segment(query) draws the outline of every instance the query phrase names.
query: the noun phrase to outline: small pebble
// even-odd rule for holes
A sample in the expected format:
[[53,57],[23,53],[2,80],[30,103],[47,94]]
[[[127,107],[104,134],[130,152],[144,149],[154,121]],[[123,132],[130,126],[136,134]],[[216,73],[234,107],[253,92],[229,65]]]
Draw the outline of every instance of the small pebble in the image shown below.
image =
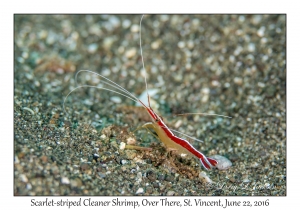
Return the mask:
[[116,96],[112,96],[110,99],[112,102],[117,103],[121,103],[122,101],[120,97]]
[[169,20],[169,16],[167,15],[161,15],[160,20],[163,22],[165,22]]
[[251,165],[252,168],[256,168],[260,165],[256,162],[253,162]]
[[234,79],[234,83],[238,85],[242,85],[243,83],[243,79],[238,77],[235,77]]
[[99,155],[95,153],[94,155],[93,153],[93,159],[96,160],[99,158]]
[[107,138],[105,134],[102,134],[100,137],[101,140],[103,140]]
[[131,32],[135,33],[139,32],[139,25],[134,24],[133,26],[132,24],[130,31],[131,29]]
[[122,27],[126,29],[130,27],[131,23],[131,21],[127,19],[125,19],[122,23]]
[[252,20],[252,23],[256,25],[260,23],[262,19],[262,15],[255,15],[253,16],[251,22]]
[[38,37],[41,39],[46,39],[48,34],[48,32],[44,30],[42,30],[38,33]]
[[121,23],[120,22],[119,18],[115,16],[110,16],[108,20],[110,24],[111,24],[113,28],[115,28],[119,27]]
[[202,88],[201,92],[205,95],[208,95],[210,93],[210,89],[208,88]]
[[151,43],[151,48],[154,49],[158,49],[159,48],[161,43],[160,40],[158,40]]
[[266,87],[265,86],[265,84],[261,82],[257,82],[259,83],[257,85],[262,88]]
[[239,16],[238,20],[240,21],[238,22],[244,22],[245,20],[245,16]]
[[229,88],[231,86],[230,83],[225,83],[224,86],[225,88]]
[[21,181],[27,183],[28,181],[28,179],[25,174],[21,174],[19,177]]
[[238,45],[234,52],[234,55],[237,56],[243,51],[243,47],[239,46]]
[[254,52],[256,48],[254,43],[249,43],[248,46],[248,51],[250,52]]
[[129,161],[125,160],[121,160],[121,164],[123,165],[127,163]]
[[246,178],[242,181],[245,183],[247,183],[252,182],[247,178]]
[[175,191],[168,191],[167,194],[167,196],[171,196],[175,195]]
[[232,162],[225,157],[224,156],[216,155],[212,155],[214,156],[210,156],[210,158],[214,159],[219,163],[215,166],[220,170],[225,170],[231,167],[232,166]]
[[16,164],[20,163],[18,156],[15,156],[14,163],[18,163]]
[[212,181],[207,175],[205,172],[201,172],[199,175],[200,180],[201,179],[206,183],[212,183]]
[[91,43],[88,47],[88,52],[92,54],[96,52],[98,48],[98,44],[94,43],[92,45]]
[[247,59],[248,61],[252,62],[256,59],[255,58],[252,54],[248,54],[246,57],[246,61]]
[[137,52],[135,48],[132,48],[130,49],[125,52],[125,56],[130,59],[131,58],[133,58],[136,54]]
[[114,42],[116,40],[112,39],[114,38],[108,37],[104,39],[103,43],[103,47],[107,50],[109,50]]
[[50,31],[48,34],[46,41],[46,42],[48,45],[52,45],[56,40],[56,35],[52,32]]
[[174,127],[177,129],[181,126],[183,122],[181,121],[183,120],[179,120],[175,123]]
[[261,28],[257,31],[257,35],[260,37],[263,37],[264,36],[265,28],[263,25],[262,27],[259,27]]
[[220,83],[216,80],[214,80],[211,82],[212,86],[216,87],[220,85]]
[[142,174],[143,173],[139,172],[137,174],[137,179],[142,179]]
[[122,150],[124,150],[126,145],[126,143],[122,142],[121,141],[119,149]]
[[187,63],[185,67],[187,70],[190,70],[192,66],[190,63]]
[[185,47],[185,43],[183,41],[179,41],[181,42],[178,42],[178,47],[180,48],[184,48]]
[[204,95],[201,100],[202,103],[206,103],[209,99],[209,95]]
[[27,190],[31,190],[32,189],[32,185],[29,183],[27,183],[26,188]]
[[61,179],[61,183],[64,184],[70,184],[70,182],[68,178],[66,177],[62,177]]
[[143,188],[139,188],[136,192],[136,194],[143,194],[144,193],[144,189]]
[[105,178],[106,176],[106,174],[99,172],[98,171],[98,175],[102,178]]
[[191,40],[190,39],[187,43],[187,47],[190,49],[193,49],[194,47],[194,42]]
[[128,137],[126,140],[126,141],[128,145],[132,145],[136,144],[136,139],[132,137]]

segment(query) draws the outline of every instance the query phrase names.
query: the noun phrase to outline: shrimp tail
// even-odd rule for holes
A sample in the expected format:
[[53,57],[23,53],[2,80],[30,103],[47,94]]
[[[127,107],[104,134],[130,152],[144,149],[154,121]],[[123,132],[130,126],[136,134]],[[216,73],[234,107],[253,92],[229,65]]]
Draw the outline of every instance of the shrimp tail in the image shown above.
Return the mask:
[[215,167],[218,163],[216,160],[211,158],[207,158],[207,159],[210,163],[211,165]]
[[199,159],[204,168],[208,170],[217,165],[219,163],[214,159],[205,157],[204,155],[203,157]]

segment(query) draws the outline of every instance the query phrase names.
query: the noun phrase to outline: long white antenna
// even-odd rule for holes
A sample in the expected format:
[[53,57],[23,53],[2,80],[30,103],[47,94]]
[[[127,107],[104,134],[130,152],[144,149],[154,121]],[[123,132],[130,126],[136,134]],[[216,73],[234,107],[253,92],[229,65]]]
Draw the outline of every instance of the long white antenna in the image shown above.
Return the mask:
[[110,89],[102,87],[95,86],[89,85],[83,85],[79,86],[75,88],[71,91],[68,93],[63,102],[63,109],[66,114],[67,112],[65,108],[65,103],[69,95],[76,90],[80,88],[86,87],[91,88],[101,89],[104,90],[112,92],[123,96],[129,99],[138,103],[139,103],[139,100],[134,98],[132,97],[134,96],[129,95],[126,93],[123,94],[123,93]]
[[139,32],[140,34],[140,49],[142,61],[144,76],[146,87],[147,94],[148,98],[148,104],[150,108],[150,97],[148,92],[147,79],[147,74],[144,64],[144,62],[142,48],[142,38],[141,40],[142,34],[141,36],[142,27],[141,25],[143,17],[145,16],[143,14],[140,20],[140,28]]
[[79,73],[84,72],[86,72],[97,75],[98,76],[107,81],[108,82],[103,81],[99,81],[101,82],[108,85],[121,91],[122,92],[127,94],[131,96],[136,100],[138,101],[137,97],[135,96],[124,88],[118,84],[116,83],[104,76],[95,72],[88,70],[81,70],[77,72],[75,78],[76,86],[78,83],[78,77]]
[[173,129],[167,128],[170,130],[175,133],[177,133],[187,137],[191,139],[196,141],[204,143],[202,142],[204,141],[196,138],[183,133]]
[[[64,100],[63,105],[63,109],[67,114],[65,107],[65,103],[69,95],[74,91],[80,88],[87,87],[91,88],[95,88],[104,90],[108,91],[121,95],[134,101],[138,103],[142,103],[141,102],[138,98],[121,86],[114,82],[104,76],[92,71],[88,70],[81,70],[77,72],[75,78],[75,82],[77,86],[77,87],[68,93]],[[103,87],[88,85],[82,85],[78,86],[78,76],[81,72],[85,72],[96,75],[102,78],[104,80],[100,80],[100,83],[102,83],[105,85],[107,85],[116,89],[118,90],[120,91],[118,91]],[[143,103],[141,104],[144,106],[145,106]],[[107,81],[104,81],[105,80]]]
[[180,116],[189,115],[198,115],[213,116],[218,116],[228,118],[233,118],[229,116],[215,114],[203,113],[185,113],[181,114],[175,114]]

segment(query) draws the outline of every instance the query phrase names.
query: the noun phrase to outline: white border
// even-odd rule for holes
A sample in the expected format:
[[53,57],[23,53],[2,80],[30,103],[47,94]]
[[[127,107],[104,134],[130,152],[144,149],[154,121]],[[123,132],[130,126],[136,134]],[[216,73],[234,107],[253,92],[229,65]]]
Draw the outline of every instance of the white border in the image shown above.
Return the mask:
[[[182,1],[164,1],[160,0],[144,1],[140,1],[136,0],[132,1],[121,0],[117,1],[92,1],[88,0],[82,1],[63,1],[53,0],[49,1],[31,0],[26,1],[12,1],[1,4],[1,46],[1,71],[3,76],[1,83],[1,132],[1,156],[0,160],[1,172],[1,206],[6,207],[19,207],[19,209],[30,209],[30,197],[14,197],[13,194],[13,89],[13,14],[16,13],[135,13],[139,14],[144,13],[287,13],[287,56],[287,66],[289,69],[287,76],[288,97],[287,134],[288,140],[287,144],[288,148],[287,157],[288,162],[287,175],[287,197],[278,197],[280,198],[269,197],[271,205],[269,207],[280,207],[285,208],[291,205],[298,206],[298,191],[299,181],[297,172],[299,173],[298,153],[299,137],[297,130],[299,127],[299,97],[299,52],[300,48],[299,43],[299,13],[297,5],[289,2],[262,1],[255,0],[243,2],[239,0],[230,1],[213,0],[215,1],[195,1],[188,0]],[[262,200],[268,197],[221,197],[222,199],[247,200]],[[65,199],[77,199],[80,197],[62,197]],[[143,198],[131,197],[127,199],[141,200]],[[204,197],[203,199],[208,200],[217,198]],[[102,197],[98,199],[112,199],[108,197]],[[161,199],[158,197],[152,197],[151,199]],[[43,199],[46,197],[34,197]],[[177,197],[176,199],[185,199],[183,198]],[[56,199],[59,197],[51,197]]]

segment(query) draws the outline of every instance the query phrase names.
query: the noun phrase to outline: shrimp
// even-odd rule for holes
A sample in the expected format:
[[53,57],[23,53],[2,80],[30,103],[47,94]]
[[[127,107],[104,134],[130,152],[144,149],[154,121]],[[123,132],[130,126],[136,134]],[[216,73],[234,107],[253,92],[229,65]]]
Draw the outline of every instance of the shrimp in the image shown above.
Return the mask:
[[181,153],[188,154],[197,158],[198,158],[205,169],[209,169],[212,167],[217,165],[217,161],[211,158],[206,157],[203,153],[200,152],[196,149],[186,140],[175,135],[167,126],[164,122],[162,118],[151,108],[150,103],[150,98],[148,94],[148,107],[139,99],[134,95],[124,88],[116,83],[110,80],[106,77],[102,75],[92,71],[88,70],[81,70],[76,73],[75,80],[77,81],[78,74],[83,73],[81,72],[86,72],[97,75],[103,79],[102,83],[111,87],[115,88],[116,90],[111,89],[103,87],[88,85],[82,85],[78,86],[70,92],[66,96],[63,103],[63,108],[66,113],[65,107],[65,103],[67,98],[71,93],[80,88],[86,87],[91,88],[95,88],[115,93],[125,97],[133,101],[141,104],[145,109],[151,118],[152,122],[145,123],[142,127],[147,129],[151,128],[155,131],[158,137],[164,144],[168,150],[173,150],[177,151]]
[[[82,85],[78,86],[70,92],[66,96],[63,103],[63,108],[66,113],[65,104],[67,98],[71,93],[77,89],[85,87],[91,88],[95,88],[108,91],[125,97],[129,99],[142,105],[145,109],[151,118],[152,122],[145,123],[142,127],[148,129],[153,129],[157,135],[159,139],[165,146],[169,151],[178,151],[176,152],[187,154],[198,159],[204,168],[208,170],[217,165],[218,163],[215,159],[209,158],[199,151],[194,147],[186,140],[175,135],[174,133],[181,133],[177,131],[172,130],[166,125],[161,117],[151,108],[150,103],[150,97],[148,93],[147,82],[147,74],[144,65],[143,55],[142,51],[141,32],[141,24],[143,17],[142,15],[140,22],[140,46],[144,75],[145,82],[148,98],[148,106],[139,99],[133,94],[121,86],[102,75],[92,71],[88,70],[81,70],[76,73],[75,79],[76,85],[78,74],[83,72],[87,72],[99,76],[104,80],[99,81],[103,84],[109,86],[115,89],[98,86],[86,85]],[[187,135],[183,134],[184,135],[195,140],[198,140]],[[201,113],[186,113],[189,114],[203,114]]]

